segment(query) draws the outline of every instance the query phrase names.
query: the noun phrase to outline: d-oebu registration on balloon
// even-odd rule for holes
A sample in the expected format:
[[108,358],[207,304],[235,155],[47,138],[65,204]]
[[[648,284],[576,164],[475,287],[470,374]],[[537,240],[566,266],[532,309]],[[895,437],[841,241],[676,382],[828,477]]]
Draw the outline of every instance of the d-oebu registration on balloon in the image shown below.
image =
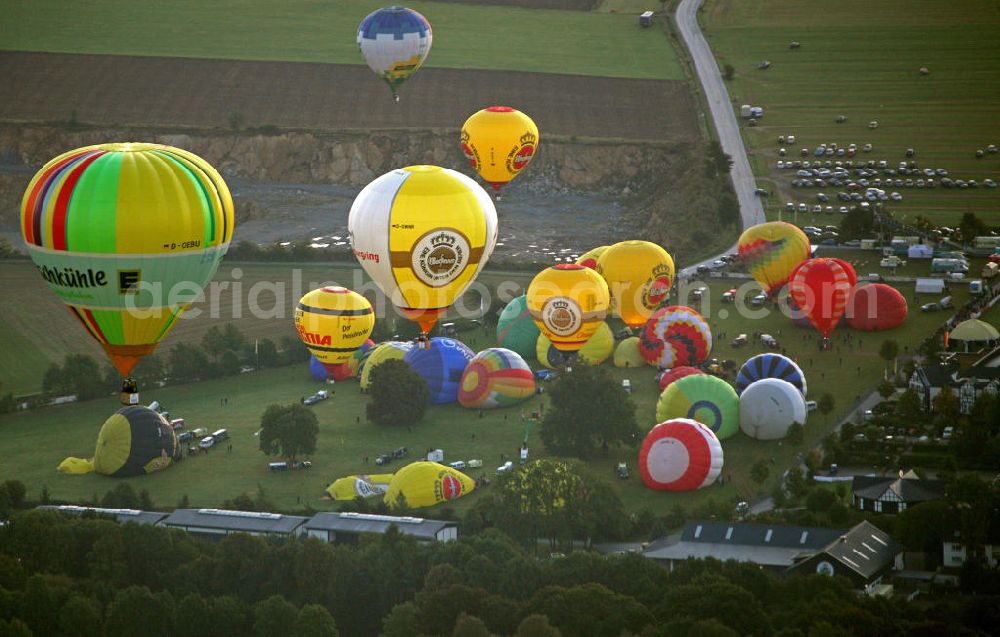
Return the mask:
[[122,376],[128,376],[135,364],[152,351],[214,275],[233,237],[234,212],[230,191],[217,171],[200,157],[175,147],[143,143],[113,143],[80,148],[63,154],[48,162],[31,180],[22,199],[20,225],[28,253],[43,278],[93,338],[98,341]]
[[348,226],[352,250],[364,269],[397,308],[408,318],[421,326],[424,338],[440,316],[469,286],[486,263],[495,246],[497,235],[497,217],[495,207],[488,193],[470,178],[455,171],[434,166],[420,165],[394,170],[370,182],[357,196],[350,210]]

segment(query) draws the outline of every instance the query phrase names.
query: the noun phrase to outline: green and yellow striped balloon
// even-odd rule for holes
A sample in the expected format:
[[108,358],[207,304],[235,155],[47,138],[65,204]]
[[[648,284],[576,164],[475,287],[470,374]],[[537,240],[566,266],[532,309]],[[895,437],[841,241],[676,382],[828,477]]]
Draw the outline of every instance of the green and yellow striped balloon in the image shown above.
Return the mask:
[[126,377],[137,362],[152,351],[182,313],[213,277],[233,237],[234,211],[230,191],[217,171],[197,155],[174,147],[144,143],[113,143],[80,148],[63,154],[48,162],[30,181],[21,205],[21,230],[27,249],[42,277],[89,332],[100,343],[121,374]]

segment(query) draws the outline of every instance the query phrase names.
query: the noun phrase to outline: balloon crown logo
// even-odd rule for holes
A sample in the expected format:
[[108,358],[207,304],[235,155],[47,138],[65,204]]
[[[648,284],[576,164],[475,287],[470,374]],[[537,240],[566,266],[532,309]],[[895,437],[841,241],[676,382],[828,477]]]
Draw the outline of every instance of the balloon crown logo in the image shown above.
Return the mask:
[[536,136],[530,132],[526,132],[525,134],[521,136],[520,141],[520,146],[534,146],[536,142]]
[[461,274],[467,263],[470,253],[470,246],[464,236],[450,229],[438,229],[421,238],[414,247],[412,255],[412,265],[414,273],[426,284],[434,286],[444,285]]
[[454,247],[456,243],[456,238],[453,236],[443,232],[431,238],[431,245],[434,247],[445,246],[450,247]]
[[668,265],[664,264],[658,264],[653,268],[652,273],[654,277],[665,276],[669,276],[671,273],[671,269]]

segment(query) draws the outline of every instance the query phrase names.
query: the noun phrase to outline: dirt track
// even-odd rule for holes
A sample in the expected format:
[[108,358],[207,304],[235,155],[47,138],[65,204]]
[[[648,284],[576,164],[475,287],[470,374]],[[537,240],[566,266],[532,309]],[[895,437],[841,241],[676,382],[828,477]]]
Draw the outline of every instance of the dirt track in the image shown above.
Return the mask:
[[244,126],[320,130],[418,128],[458,128],[468,115],[488,104],[510,104],[530,114],[547,134],[668,141],[695,141],[699,137],[693,101],[684,82],[641,80],[511,72],[424,69],[401,89],[402,102],[394,103],[386,86],[364,66],[295,63],[4,52],[0,54],[0,76],[5,96],[0,102],[0,122],[77,122],[100,125],[229,128],[231,114],[239,112]]

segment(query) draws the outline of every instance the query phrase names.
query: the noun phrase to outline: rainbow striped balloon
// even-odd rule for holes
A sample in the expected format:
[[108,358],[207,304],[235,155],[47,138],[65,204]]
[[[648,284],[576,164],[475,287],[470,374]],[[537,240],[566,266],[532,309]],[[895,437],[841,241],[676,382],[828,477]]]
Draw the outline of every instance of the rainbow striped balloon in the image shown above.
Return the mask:
[[466,408],[488,409],[509,407],[535,395],[535,381],[531,369],[518,353],[502,348],[490,348],[480,352],[472,359],[462,375],[458,396],[459,403]]
[[662,368],[673,368],[679,366],[695,366],[705,362],[712,348],[712,335],[710,327],[701,315],[691,308],[684,306],[669,306],[656,311],[650,318],[640,335],[639,349],[643,357],[649,364]]
[[95,340],[100,343],[121,374],[126,377],[137,362],[152,351],[214,275],[233,237],[234,211],[230,191],[217,171],[201,158],[185,150],[162,145],[142,143],[112,143],[75,149],[50,160],[31,180],[22,200],[20,226],[28,252],[43,278]]

